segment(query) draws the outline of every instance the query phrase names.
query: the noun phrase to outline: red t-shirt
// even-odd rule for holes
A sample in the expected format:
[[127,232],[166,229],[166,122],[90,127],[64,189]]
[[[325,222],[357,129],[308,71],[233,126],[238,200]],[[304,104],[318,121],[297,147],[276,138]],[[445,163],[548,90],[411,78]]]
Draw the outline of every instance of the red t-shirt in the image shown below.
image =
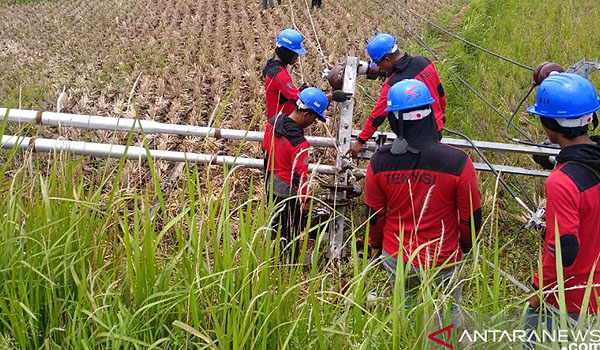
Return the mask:
[[267,172],[273,175],[273,190],[276,195],[280,197],[286,197],[297,194],[308,195],[308,157],[309,145],[304,135],[303,128],[287,115],[282,113],[270,119],[266,127],[262,145],[263,150],[266,154],[267,160]]

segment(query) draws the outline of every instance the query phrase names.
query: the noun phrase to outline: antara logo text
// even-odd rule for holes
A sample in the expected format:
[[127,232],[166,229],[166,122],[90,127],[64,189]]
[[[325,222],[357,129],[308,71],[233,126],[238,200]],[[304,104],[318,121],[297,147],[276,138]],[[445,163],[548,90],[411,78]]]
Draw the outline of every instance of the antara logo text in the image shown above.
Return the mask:
[[[484,330],[465,330],[461,333],[458,341],[462,343],[466,341],[470,343],[514,343],[521,344],[554,343],[561,343],[561,350],[600,350],[600,330],[545,330],[538,332],[535,330],[507,330],[488,329]],[[451,340],[453,324],[427,335],[429,339],[449,349],[454,349]]]

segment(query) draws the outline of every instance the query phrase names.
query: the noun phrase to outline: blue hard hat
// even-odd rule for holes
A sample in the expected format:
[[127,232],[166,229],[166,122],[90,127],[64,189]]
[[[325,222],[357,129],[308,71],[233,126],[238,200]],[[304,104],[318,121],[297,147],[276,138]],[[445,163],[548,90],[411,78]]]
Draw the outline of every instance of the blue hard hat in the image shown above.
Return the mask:
[[321,121],[325,122],[326,120],[324,113],[328,106],[329,100],[327,96],[324,92],[317,88],[313,87],[309,87],[299,92],[298,97],[299,100],[298,107],[302,109],[309,109],[316,113]]
[[405,79],[398,82],[393,85],[388,92],[387,101],[387,106],[386,111],[389,112],[405,110],[416,108],[418,107],[431,105],[435,100],[431,95],[426,85],[421,81],[414,79]]
[[303,42],[303,38],[302,34],[295,30],[291,29],[285,29],[278,34],[276,41],[278,46],[284,47],[300,55],[305,55],[306,51],[302,44]]
[[374,62],[378,62],[382,60],[386,54],[390,53],[390,52],[395,46],[398,39],[386,33],[382,33],[375,36],[368,42],[367,47],[367,51],[369,55]]
[[575,118],[590,114],[600,109],[600,101],[593,85],[590,81],[578,75],[569,73],[553,73],[541,82],[537,92],[535,104],[527,109],[529,113],[548,118]]

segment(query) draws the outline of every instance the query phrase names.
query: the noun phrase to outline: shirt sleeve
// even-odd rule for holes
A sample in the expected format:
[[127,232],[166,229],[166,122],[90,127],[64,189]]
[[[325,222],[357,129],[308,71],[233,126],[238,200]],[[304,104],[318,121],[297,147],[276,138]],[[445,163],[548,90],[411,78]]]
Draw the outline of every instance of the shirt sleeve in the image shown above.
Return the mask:
[[387,79],[381,89],[379,97],[373,109],[369,115],[358,137],[363,143],[367,141],[375,132],[378,128],[385,120],[387,116],[387,112],[385,111],[387,106],[387,95],[390,88]]
[[277,85],[279,91],[281,95],[288,100],[294,102],[298,99],[298,95],[299,91],[293,83],[291,78],[289,74],[286,70],[282,70],[276,77]]
[[445,113],[447,102],[444,88],[441,82],[438,71],[437,70],[433,64],[432,63],[432,68],[435,73],[437,84],[436,88],[439,99],[439,103],[442,113]]
[[305,141],[298,146],[293,148],[292,157],[293,161],[292,174],[292,183],[298,194],[301,195],[301,199],[305,200],[309,193],[308,170],[308,159],[309,147],[308,142]]
[[[563,267],[563,276],[565,280],[570,277],[569,270],[563,266],[571,265],[565,261],[569,259],[570,251],[574,245],[578,247],[579,241],[579,191],[576,186],[572,181],[565,179],[561,179],[563,174],[557,173],[558,176],[549,178],[546,184],[546,196],[547,200],[546,209],[546,230],[544,248],[542,255],[542,267],[543,283],[544,289],[555,285],[557,281],[556,264],[556,231],[559,235],[562,253]],[[539,273],[534,276],[534,286],[540,288],[540,278]]]
[[457,191],[457,202],[459,218],[460,244],[464,247],[468,247],[472,246],[472,225],[474,228],[476,237],[481,229],[481,196],[478,183],[478,180],[475,169],[470,157],[467,157],[466,163],[460,176]]
[[387,205],[387,201],[385,193],[371,167],[371,161],[369,163],[365,180],[365,196],[364,198],[367,209],[367,214],[370,219],[369,243],[375,247],[381,247],[383,240],[383,229],[385,224],[385,220]]

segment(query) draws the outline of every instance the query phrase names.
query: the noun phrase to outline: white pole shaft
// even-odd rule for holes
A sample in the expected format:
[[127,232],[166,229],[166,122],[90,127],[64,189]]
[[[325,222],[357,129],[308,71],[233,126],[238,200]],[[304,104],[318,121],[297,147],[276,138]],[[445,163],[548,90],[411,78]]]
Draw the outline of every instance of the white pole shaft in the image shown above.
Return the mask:
[[[231,129],[223,129],[188,125],[161,123],[150,120],[139,120],[127,118],[107,117],[88,115],[81,115],[65,113],[43,112],[29,110],[11,109],[8,114],[8,121],[18,123],[30,123],[34,122],[41,125],[72,127],[78,128],[141,133],[142,129],[147,134],[160,133],[202,137],[219,138],[234,140],[243,140],[255,142],[261,142],[263,138],[263,132]],[[559,150],[533,146],[481,141],[474,141],[475,145],[482,150],[554,156],[558,154]],[[306,137],[312,147],[335,147],[335,139],[324,137],[310,137]],[[443,138],[442,143],[463,148],[473,148],[470,143],[461,139]],[[366,148],[372,151],[376,149],[376,143],[367,141]],[[380,134],[384,134],[392,141],[395,137],[394,133],[375,133],[375,137]],[[0,108],[0,119],[7,114],[7,108]]]
[[[27,149],[31,147],[35,152],[68,152],[76,155],[101,157],[108,158],[120,158],[124,156],[128,159],[135,160],[143,160],[147,159],[147,153],[152,159],[178,162],[190,162],[194,163],[236,166],[237,165],[250,168],[262,169],[264,164],[262,159],[215,155],[196,153],[159,150],[151,149],[147,150],[143,147],[118,145],[77,141],[60,140],[4,135],[0,142],[0,148],[9,149],[16,147],[22,149]],[[310,164],[309,171],[316,171],[322,174],[335,174],[335,170],[334,166]],[[364,170],[358,169],[355,175],[358,177],[364,177]]]
[[[31,146],[35,152],[67,152],[78,155],[114,158],[120,158],[125,155],[127,159],[147,159],[146,149],[142,147],[118,145],[77,141],[60,140],[4,135],[0,142],[0,148],[9,149],[16,147],[24,150]],[[263,169],[263,160],[261,159],[227,156],[218,156],[207,154],[149,149],[152,159],[179,162],[193,162],[202,164],[231,165],[240,165],[245,167]],[[517,167],[498,165],[492,165],[500,173],[540,177],[547,177],[550,172],[541,170],[534,170]],[[309,171],[316,169],[317,173],[335,175],[335,167],[328,165],[309,164]],[[486,163],[474,163],[475,169],[479,171],[491,171]],[[354,169],[354,175],[358,178],[363,178],[366,173],[366,169]]]

